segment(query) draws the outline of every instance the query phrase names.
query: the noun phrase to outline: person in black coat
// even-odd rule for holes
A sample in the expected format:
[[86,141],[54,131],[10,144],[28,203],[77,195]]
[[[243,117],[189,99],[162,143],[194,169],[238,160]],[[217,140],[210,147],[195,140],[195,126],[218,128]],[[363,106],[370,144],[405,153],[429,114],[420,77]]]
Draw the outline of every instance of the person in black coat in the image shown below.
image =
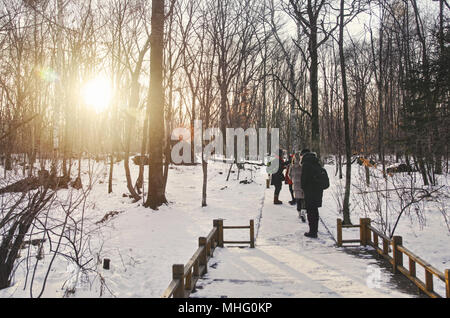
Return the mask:
[[278,170],[273,175],[272,173],[272,178],[271,185],[275,185],[274,200],[274,204],[278,204],[276,205],[282,204],[282,201],[279,200],[279,195],[282,188],[282,184],[285,180],[285,176],[283,175],[283,171],[285,168],[287,164],[283,159],[283,151],[281,148],[279,151],[279,156],[277,157],[278,161]]
[[319,218],[319,212],[318,208],[323,206],[322,205],[323,190],[315,183],[314,178],[321,166],[316,154],[311,152],[307,148],[302,151],[303,156],[302,161],[302,166],[301,185],[304,192],[304,196],[309,226],[309,232],[305,233],[305,236],[313,238],[317,238]]

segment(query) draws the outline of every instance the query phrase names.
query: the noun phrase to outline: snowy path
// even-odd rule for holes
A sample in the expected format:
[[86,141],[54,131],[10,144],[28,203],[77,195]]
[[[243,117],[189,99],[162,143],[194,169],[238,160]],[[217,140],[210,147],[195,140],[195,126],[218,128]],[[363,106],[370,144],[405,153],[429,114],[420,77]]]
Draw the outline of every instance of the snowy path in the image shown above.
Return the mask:
[[275,298],[286,297],[411,297],[410,295],[396,290],[396,284],[391,282],[392,274],[387,270],[379,267],[374,259],[356,257],[335,248],[333,240],[321,223],[319,227],[319,239],[315,240],[304,237],[304,232],[308,230],[307,224],[301,222],[295,208],[288,204],[289,192],[284,187],[281,194],[282,206],[273,205],[273,188],[266,190],[264,206],[262,212],[255,249],[230,247],[216,250],[215,257],[210,260],[210,266],[208,274],[198,283],[198,290],[190,297],[238,297],[249,298],[270,297]]

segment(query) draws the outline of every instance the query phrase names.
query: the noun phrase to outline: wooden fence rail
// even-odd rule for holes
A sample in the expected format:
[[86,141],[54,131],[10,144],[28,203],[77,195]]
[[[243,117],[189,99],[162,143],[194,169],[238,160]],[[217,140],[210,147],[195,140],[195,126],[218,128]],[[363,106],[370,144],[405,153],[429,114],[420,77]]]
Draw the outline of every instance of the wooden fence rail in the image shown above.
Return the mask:
[[[342,219],[337,219],[337,246],[341,247],[348,243],[358,243],[362,246],[370,246],[374,248],[376,252],[390,262],[393,269],[393,273],[401,273],[409,279],[426,294],[434,299],[443,297],[434,291],[433,279],[436,278],[444,282],[446,287],[446,298],[450,298],[450,284],[449,280],[450,270],[448,269],[443,273],[413,253],[403,245],[403,240],[401,236],[394,236],[390,238],[385,235],[372,226],[370,218],[360,218],[360,225],[343,225]],[[360,240],[343,240],[342,230],[346,228],[360,228]],[[416,268],[417,263],[425,269],[425,282],[417,277]],[[404,267],[403,260],[405,254],[409,260],[408,269]],[[388,253],[392,251],[392,256]],[[380,248],[380,243],[382,244]]]
[[[249,244],[251,248],[255,248],[254,224],[254,220],[250,220],[250,224],[247,226],[223,226],[222,222],[220,225],[222,229],[221,234],[222,232],[222,243],[225,244]],[[249,229],[250,235],[250,240],[248,241],[223,241],[223,230],[225,230],[226,229]],[[223,220],[218,220],[221,221]]]
[[[218,247],[224,247],[224,244],[250,244],[251,249],[255,247],[254,228],[254,220],[250,220],[250,226],[223,226],[223,220],[213,220],[213,228],[210,232],[207,237],[199,237],[199,247],[186,265],[180,264],[174,264],[172,268],[172,280],[167,288],[163,293],[162,298],[188,298],[192,291],[194,291],[198,279],[208,272],[207,271],[209,258],[213,257],[214,250]],[[250,229],[250,241],[224,241],[224,229]]]

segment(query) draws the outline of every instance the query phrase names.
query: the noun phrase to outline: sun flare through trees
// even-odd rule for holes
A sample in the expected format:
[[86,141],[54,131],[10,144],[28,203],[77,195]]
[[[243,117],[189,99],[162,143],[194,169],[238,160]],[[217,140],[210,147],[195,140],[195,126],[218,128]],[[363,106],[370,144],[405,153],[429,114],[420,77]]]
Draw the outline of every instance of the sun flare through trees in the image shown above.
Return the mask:
[[[450,129],[450,1],[446,0],[85,0],[0,0],[0,290],[11,285],[22,247],[33,248],[50,244],[52,255],[45,260],[48,271],[38,275],[41,288],[33,287],[35,273],[27,267],[23,278],[32,297],[43,295],[54,258],[63,257],[75,267],[66,286],[79,282],[85,273],[97,270],[98,255],[90,255],[90,235],[111,218],[138,210],[150,218],[178,208],[177,202],[196,202],[188,207],[206,217],[212,207],[220,206],[217,192],[241,191],[228,185],[235,179],[241,187],[269,186],[273,174],[265,170],[268,163],[284,153],[288,162],[304,149],[316,154],[317,164],[328,167],[328,175],[333,174],[333,205],[330,209],[343,216],[344,225],[349,225],[362,213],[376,213],[377,222],[386,234],[393,235],[405,215],[425,223],[425,202],[438,202],[446,225],[450,224],[443,199],[448,188]],[[107,209],[104,221],[92,220],[86,210]],[[231,208],[251,199],[252,193],[243,191],[246,197],[232,196]],[[173,161],[174,148],[183,160]],[[264,139],[256,136],[253,132],[263,132]],[[249,206],[256,209],[259,203],[253,201]],[[229,182],[225,185],[218,182],[219,177]],[[95,203],[88,201],[92,192]],[[260,155],[252,158],[251,150]],[[73,290],[67,287],[65,297]],[[238,151],[239,140],[244,150]]]

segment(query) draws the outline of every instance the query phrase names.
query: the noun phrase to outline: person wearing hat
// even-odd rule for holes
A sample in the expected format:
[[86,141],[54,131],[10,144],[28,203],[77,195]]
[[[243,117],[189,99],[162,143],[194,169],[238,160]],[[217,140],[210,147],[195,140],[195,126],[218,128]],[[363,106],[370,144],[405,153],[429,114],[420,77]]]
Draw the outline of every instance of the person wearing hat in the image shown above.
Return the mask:
[[302,163],[301,186],[303,190],[309,226],[309,232],[305,233],[305,236],[312,238],[317,238],[319,218],[319,212],[318,208],[322,206],[323,190],[317,186],[314,180],[315,173],[321,168],[320,162],[315,153],[309,151],[309,149],[304,149],[302,152]]

